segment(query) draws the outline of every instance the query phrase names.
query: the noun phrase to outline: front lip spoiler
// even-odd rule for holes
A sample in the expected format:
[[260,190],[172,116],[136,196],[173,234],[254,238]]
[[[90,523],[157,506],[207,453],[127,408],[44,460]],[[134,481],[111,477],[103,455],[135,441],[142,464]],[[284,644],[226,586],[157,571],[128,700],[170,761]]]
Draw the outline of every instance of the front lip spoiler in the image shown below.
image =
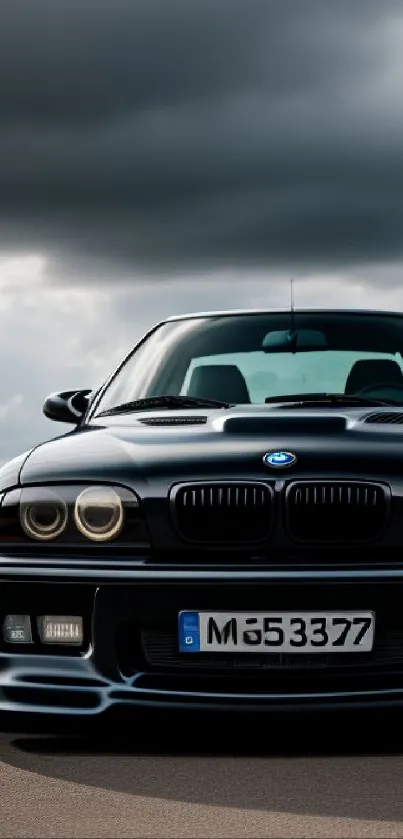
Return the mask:
[[[27,684],[21,690],[21,700],[8,701],[1,696],[3,692],[0,687],[0,730],[2,717],[6,718],[10,715],[24,715],[57,719],[67,717],[74,719],[97,720],[107,714],[121,709],[146,710],[203,711],[295,713],[306,711],[312,712],[369,709],[403,708],[403,689],[353,692],[284,695],[280,694],[249,695],[245,694],[197,694],[162,691],[146,691],[115,687],[104,692],[92,691],[94,702],[92,707],[78,707],[77,699],[78,689],[68,688],[60,689],[60,699],[63,695],[64,702],[57,705],[30,701],[30,689]],[[76,700],[70,704],[68,700],[68,693]],[[88,694],[88,689],[82,688],[83,693]]]
[[78,659],[68,659],[55,656],[50,658],[9,654],[0,656],[0,719],[10,715],[36,717],[96,719],[111,711],[127,708],[168,710],[261,711],[341,710],[345,709],[403,707],[403,684],[399,687],[357,689],[334,691],[306,691],[262,693],[238,690],[230,692],[194,689],[190,686],[167,689],[161,684],[141,684],[148,675],[140,673],[131,679],[119,681],[108,678],[98,672],[91,655]]

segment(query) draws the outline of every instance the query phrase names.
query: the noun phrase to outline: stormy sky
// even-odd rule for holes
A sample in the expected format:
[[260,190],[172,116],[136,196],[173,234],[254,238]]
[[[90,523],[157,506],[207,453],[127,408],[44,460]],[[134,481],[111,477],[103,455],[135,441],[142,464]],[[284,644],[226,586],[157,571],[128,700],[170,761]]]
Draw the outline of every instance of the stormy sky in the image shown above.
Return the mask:
[[288,305],[290,275],[296,278],[296,304],[403,307],[403,3],[399,0],[10,0],[0,0],[0,342],[1,357],[0,461],[63,429],[41,418],[42,398],[53,389],[97,385],[151,323],[175,312],[243,306]]

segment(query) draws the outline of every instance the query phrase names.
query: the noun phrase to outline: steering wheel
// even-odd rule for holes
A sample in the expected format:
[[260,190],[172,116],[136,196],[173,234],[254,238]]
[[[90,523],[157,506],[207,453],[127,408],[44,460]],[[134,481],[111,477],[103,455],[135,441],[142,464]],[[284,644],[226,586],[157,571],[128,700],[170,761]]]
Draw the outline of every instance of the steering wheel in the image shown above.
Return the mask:
[[[403,382],[401,385],[394,382],[380,382],[371,384],[359,389],[354,395],[359,396],[374,395],[374,399],[376,396],[383,397],[378,393],[386,390],[390,392],[391,390],[396,391],[400,394],[403,402]],[[388,398],[387,396],[384,398]]]

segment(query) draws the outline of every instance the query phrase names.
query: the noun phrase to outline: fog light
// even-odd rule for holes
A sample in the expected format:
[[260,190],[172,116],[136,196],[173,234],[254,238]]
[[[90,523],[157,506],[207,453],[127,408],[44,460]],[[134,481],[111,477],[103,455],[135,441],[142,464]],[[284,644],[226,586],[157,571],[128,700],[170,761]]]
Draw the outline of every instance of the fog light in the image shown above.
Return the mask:
[[43,616],[38,619],[38,627],[40,636],[42,643],[65,644],[71,644],[80,645],[83,641],[83,621],[82,617],[74,616]]
[[4,620],[3,627],[3,636],[5,640],[10,643],[20,643],[24,644],[28,643],[32,643],[32,636],[30,615],[7,615]]

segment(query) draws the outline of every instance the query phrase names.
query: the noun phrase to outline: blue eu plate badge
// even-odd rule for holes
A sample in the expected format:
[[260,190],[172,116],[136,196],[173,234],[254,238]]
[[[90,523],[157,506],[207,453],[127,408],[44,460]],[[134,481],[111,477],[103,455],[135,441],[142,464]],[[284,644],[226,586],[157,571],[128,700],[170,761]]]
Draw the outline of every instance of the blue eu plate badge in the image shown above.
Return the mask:
[[179,652],[184,652],[191,653],[200,651],[200,635],[199,616],[197,612],[181,612],[179,615]]

